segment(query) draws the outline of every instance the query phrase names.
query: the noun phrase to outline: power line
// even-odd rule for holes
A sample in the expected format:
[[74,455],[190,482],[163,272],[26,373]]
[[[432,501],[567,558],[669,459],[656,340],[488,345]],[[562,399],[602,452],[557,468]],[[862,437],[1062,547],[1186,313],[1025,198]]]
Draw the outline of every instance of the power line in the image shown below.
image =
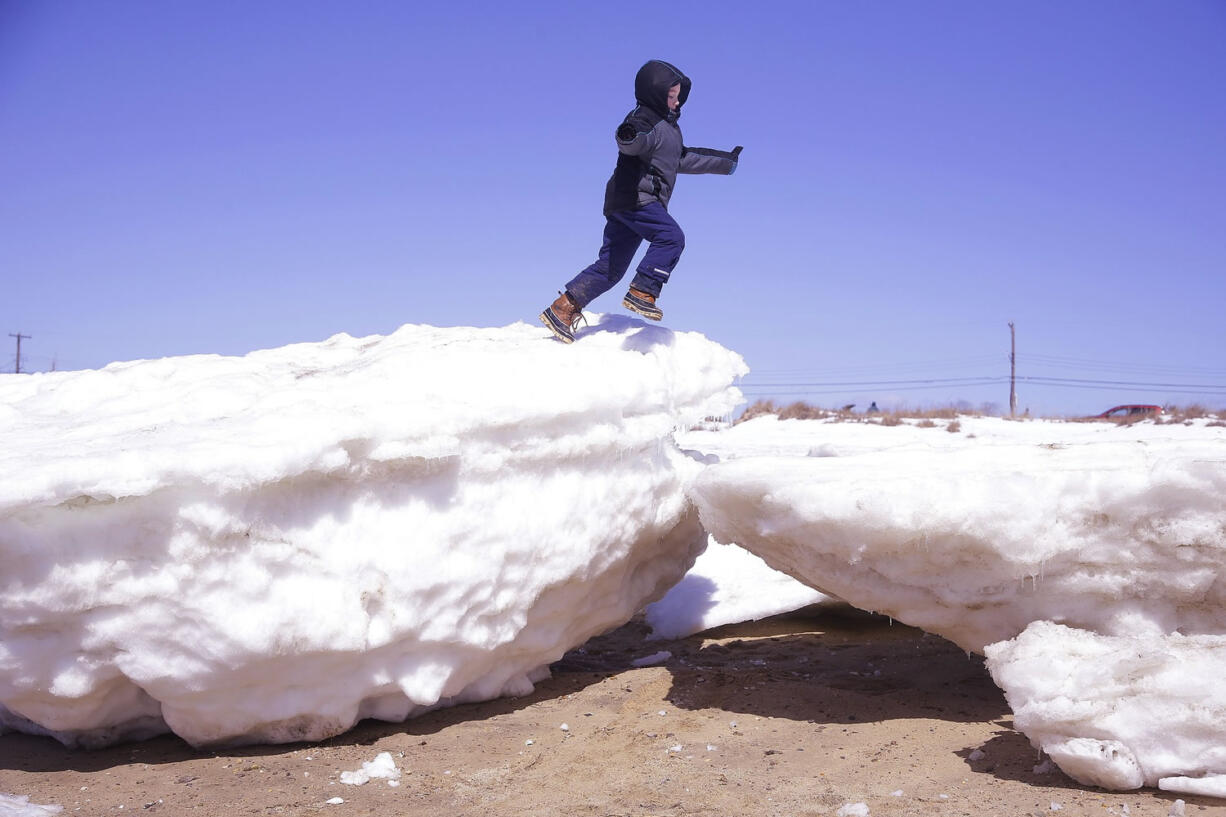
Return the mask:
[[999,376],[977,376],[975,377],[938,378],[858,381],[824,381],[790,382],[762,384],[754,384],[754,388],[777,387],[842,386],[864,386],[883,387],[892,385],[931,384],[935,386],[946,385],[957,385],[963,383],[984,381],[999,382]]
[[1031,355],[1026,360],[1046,368],[1140,377],[1157,376],[1162,380],[1114,379],[1017,374],[1016,326],[1010,321],[1009,375],[863,379],[837,379],[839,374],[904,373],[954,368],[977,368],[998,362],[998,356],[980,356],[937,362],[858,365],[824,369],[820,373],[798,369],[752,371],[739,388],[749,397],[845,394],[848,390],[887,389],[891,391],[917,391],[937,389],[972,389],[1009,383],[1009,407],[1011,415],[1017,412],[1017,381],[1036,386],[1061,389],[1100,390],[1143,389],[1153,395],[1226,396],[1226,383],[1178,382],[1184,379],[1217,379],[1226,376],[1226,369],[1106,362],[1059,355]]
[[[819,388],[794,389],[782,391],[768,389],[756,390],[749,387],[741,387],[742,392],[751,397],[790,395],[809,395],[846,394],[848,389],[842,388],[827,389]],[[914,386],[893,386],[888,390],[894,392],[907,391],[919,391],[947,387],[939,385],[918,385]],[[976,388],[984,386],[998,386],[1007,380],[1006,378],[997,378],[993,380],[976,383],[965,384],[960,388]]]
[[[944,386],[949,385],[1001,383],[1010,381],[1011,377],[1002,375],[980,375],[978,376],[864,380],[840,380],[808,379],[793,381],[745,384],[744,388],[758,389],[780,387],[800,388],[819,387],[882,387],[908,385]],[[1076,384],[1168,389],[1180,391],[1197,390],[1221,391],[1226,390],[1226,383],[1195,383],[1062,377],[1043,375],[1020,375],[1015,378],[1020,381],[1049,385],[1060,384]]]
[[[844,392],[848,387],[871,388],[887,388],[897,391],[955,387],[973,387],[1004,384],[1012,381],[1010,377],[1004,375],[959,378],[865,381],[815,381],[773,384],[747,384],[740,386],[743,392],[756,395],[773,393],[794,394],[820,394]],[[1056,388],[1077,388],[1107,390],[1116,390],[1125,387],[1166,394],[1226,395],[1226,384],[1150,382],[1038,376],[1018,376],[1016,380],[1026,383]],[[778,393],[779,387],[787,390]]]
[[1068,357],[1036,354],[1028,357],[1028,359],[1054,368],[1075,369],[1094,371],[1198,377],[1226,377],[1226,369],[1218,368],[1129,363],[1098,361]]
[[827,367],[816,370],[811,368],[773,369],[754,369],[749,377],[763,377],[768,379],[776,377],[816,376],[820,375],[835,376],[842,374],[870,374],[874,372],[891,373],[905,373],[909,371],[926,372],[943,369],[987,366],[999,361],[999,355],[980,355],[971,357],[930,361],[919,361],[861,364]]
[[1226,385],[1205,384],[1157,383],[1129,381],[1095,380],[1089,379],[1043,377],[1037,376],[1020,378],[1023,380],[1038,385],[1075,388],[1118,389],[1122,387],[1144,389],[1161,393],[1178,394],[1182,393],[1212,395],[1226,395]]
[[1125,386],[1130,387],[1171,389],[1181,391],[1200,389],[1207,389],[1217,391],[1226,391],[1226,384],[1212,384],[1198,383],[1194,384],[1105,380],[1078,378],[1065,378],[1038,376],[1021,378],[1026,381],[1047,384],[1065,383],[1074,384],[1090,384],[1110,386]]

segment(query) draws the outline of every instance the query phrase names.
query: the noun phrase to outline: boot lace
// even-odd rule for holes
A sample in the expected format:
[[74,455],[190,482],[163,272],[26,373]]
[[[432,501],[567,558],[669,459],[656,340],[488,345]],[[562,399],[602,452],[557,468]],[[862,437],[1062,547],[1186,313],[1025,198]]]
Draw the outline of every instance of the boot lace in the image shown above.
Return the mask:
[[[578,331],[578,326],[581,320],[585,327],[591,326],[584,315],[583,316],[582,310],[577,307],[569,323],[572,333]],[[563,296],[565,294],[563,291],[559,291],[559,296]]]

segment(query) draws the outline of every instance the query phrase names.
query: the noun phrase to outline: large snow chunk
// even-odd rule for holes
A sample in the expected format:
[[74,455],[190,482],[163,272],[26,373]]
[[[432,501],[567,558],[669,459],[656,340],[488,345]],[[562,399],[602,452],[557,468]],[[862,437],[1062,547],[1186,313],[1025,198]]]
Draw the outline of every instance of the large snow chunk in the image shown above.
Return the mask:
[[1058,446],[1006,444],[878,451],[843,457],[751,457],[708,466],[691,490],[706,529],[718,540],[740,544],[777,569],[863,609],[880,612],[952,640],[972,651],[1019,634],[1033,620],[1051,620],[1107,634],[1226,631],[1226,434]]
[[399,720],[441,704],[528,692],[547,664],[593,635],[623,622],[678,581],[707,541],[683,488],[699,465],[679,452],[670,436],[676,429],[731,410],[741,397],[730,384],[746,370],[740,357],[694,333],[675,333],[634,320],[606,318],[568,347],[524,323],[498,329],[404,327],[388,337],[335,338],[235,357],[202,356],[116,364],[99,371],[0,377],[0,565],[0,723],[87,746],[171,730],[194,743],[316,740],[341,732],[363,717]]
[[1118,790],[1158,785],[1173,791],[1226,796],[1226,745],[1221,737],[1226,710],[1226,635],[1104,636],[1048,622],[1035,622],[1016,638],[988,646],[985,651],[993,678],[1004,691],[1014,715],[1014,724],[1067,773],[1079,782]]

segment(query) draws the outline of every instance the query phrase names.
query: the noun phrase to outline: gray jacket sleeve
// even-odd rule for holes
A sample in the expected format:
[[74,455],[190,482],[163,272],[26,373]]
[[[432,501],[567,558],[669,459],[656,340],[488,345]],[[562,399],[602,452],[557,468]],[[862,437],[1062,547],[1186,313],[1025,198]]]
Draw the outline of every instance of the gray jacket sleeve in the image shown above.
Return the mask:
[[627,121],[620,126],[615,135],[619,152],[633,156],[639,156],[652,153],[658,147],[659,137],[654,127],[643,130],[642,123]]
[[698,148],[684,147],[682,153],[678,172],[689,174],[715,174],[730,175],[736,170],[738,157],[736,153],[705,148]]

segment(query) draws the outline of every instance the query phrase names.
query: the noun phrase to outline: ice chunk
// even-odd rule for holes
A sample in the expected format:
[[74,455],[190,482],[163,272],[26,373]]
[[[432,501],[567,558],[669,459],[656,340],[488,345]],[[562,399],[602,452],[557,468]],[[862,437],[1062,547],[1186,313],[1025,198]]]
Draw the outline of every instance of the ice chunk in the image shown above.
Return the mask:
[[342,772],[340,776],[340,782],[349,785],[363,785],[373,779],[385,779],[391,782],[397,781],[401,776],[401,772],[396,766],[391,754],[385,751],[378,754],[373,760],[364,762],[359,770]]
[[115,364],[98,371],[0,377],[0,405],[8,406],[0,469],[0,724],[90,746],[171,729],[193,744],[316,740],[340,733],[364,716],[396,721],[445,704],[527,693],[565,651],[625,621],[681,578],[707,541],[683,488],[701,464],[681,454],[671,435],[709,415],[725,415],[741,398],[731,383],[746,370],[740,357],[695,333],[653,332],[634,319],[597,319],[571,347],[524,323],[496,329],[407,326],[387,337],[335,338],[235,357],[201,356]]
[[1145,784],[1144,775],[1133,752],[1121,742],[1080,737],[1072,738],[1056,738],[1042,740],[1042,748],[1057,765],[1071,778],[1085,784],[1115,790],[1129,790],[1139,788]]
[[[731,458],[704,469],[691,491],[706,528],[719,541],[736,543],[763,558],[767,564],[854,605],[947,637],[970,651],[1017,635],[1032,621],[1049,619],[1108,634],[1226,631],[1226,504],[1226,435],[1221,428],[1161,428],[1147,440],[1105,440],[1053,447],[995,440],[941,440],[942,448],[901,446],[831,458],[795,456],[733,456],[728,443],[710,448]],[[692,434],[685,444],[702,445]]]
[[1105,636],[1046,622],[1035,622],[1017,638],[988,646],[986,652],[993,679],[1001,686],[1014,713],[1014,723],[1067,774],[1080,782],[1120,790],[1156,785],[1174,791],[1222,796],[1226,779],[1226,743],[1223,739],[1226,707],[1226,636]]
[[[1158,788],[1163,790],[1186,794],[1222,798],[1226,798],[1226,774],[1212,774],[1201,777],[1175,776],[1160,778],[1158,782]],[[1182,803],[1178,799],[1175,803]]]
[[0,793],[0,817],[45,817],[62,813],[63,807],[59,805],[41,805],[30,803],[27,795],[12,795]]
[[672,653],[668,651],[661,651],[636,659],[631,662],[632,666],[638,668],[658,665],[666,662],[672,658]]

